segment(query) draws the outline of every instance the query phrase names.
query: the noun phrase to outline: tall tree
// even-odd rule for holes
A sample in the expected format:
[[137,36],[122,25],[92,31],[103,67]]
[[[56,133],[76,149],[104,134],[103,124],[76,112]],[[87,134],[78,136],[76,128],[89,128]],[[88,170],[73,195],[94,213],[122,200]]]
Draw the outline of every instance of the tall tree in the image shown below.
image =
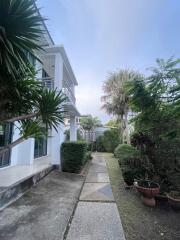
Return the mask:
[[111,114],[117,117],[117,119],[120,124],[120,135],[122,138],[123,143],[125,140],[125,138],[128,143],[130,143],[129,135],[128,122],[128,116],[129,108],[128,101],[129,97],[127,93],[126,94],[125,86],[127,82],[132,80],[133,79],[138,78],[142,78],[143,77],[139,74],[135,72],[127,70],[121,70],[118,72],[110,73],[108,79],[104,82],[103,86],[103,90],[105,94],[102,98],[101,98],[104,103],[102,107],[104,109],[105,109],[108,114]]
[[100,119],[99,121],[98,117],[93,117],[90,115],[88,116],[81,117],[80,122],[80,124],[84,130],[88,133],[88,138],[91,142],[91,131],[93,134],[94,129],[97,127],[102,125]]

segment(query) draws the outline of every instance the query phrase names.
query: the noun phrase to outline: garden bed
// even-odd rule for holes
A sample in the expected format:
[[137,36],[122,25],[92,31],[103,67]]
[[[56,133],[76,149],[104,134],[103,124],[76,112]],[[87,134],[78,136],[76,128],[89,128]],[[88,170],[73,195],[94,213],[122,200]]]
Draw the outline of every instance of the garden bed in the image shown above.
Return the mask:
[[176,212],[170,208],[170,207],[166,201],[164,204],[158,205],[154,208],[150,208],[143,205],[140,199],[139,193],[138,193],[133,189],[128,190],[124,188],[124,182],[121,171],[119,167],[118,162],[111,154],[104,154],[107,163],[110,180],[115,199],[119,210],[123,226],[125,232],[126,240],[162,240],[180,240],[180,225],[179,221],[180,217],[180,212]]

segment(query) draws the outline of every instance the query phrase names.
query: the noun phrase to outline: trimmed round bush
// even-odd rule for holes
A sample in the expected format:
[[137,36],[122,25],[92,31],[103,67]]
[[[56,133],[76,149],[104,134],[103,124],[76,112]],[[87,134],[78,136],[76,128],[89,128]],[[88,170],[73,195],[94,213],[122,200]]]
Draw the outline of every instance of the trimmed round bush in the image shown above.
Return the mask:
[[66,142],[62,143],[61,148],[62,166],[62,170],[66,172],[77,173],[80,171],[85,162],[84,159],[85,159],[85,155],[87,150],[87,146],[86,142],[83,142],[77,141],[75,142]]
[[140,152],[134,147],[130,145],[126,144],[119,144],[115,149],[114,154],[116,158],[121,159],[133,157],[140,157]]
[[142,162],[140,153],[137,149],[130,145],[126,144],[120,144],[115,150],[114,154],[117,159],[118,157],[118,161],[121,168],[124,179],[125,182],[129,185],[133,184],[134,179],[138,177],[142,176],[143,172],[142,166]]

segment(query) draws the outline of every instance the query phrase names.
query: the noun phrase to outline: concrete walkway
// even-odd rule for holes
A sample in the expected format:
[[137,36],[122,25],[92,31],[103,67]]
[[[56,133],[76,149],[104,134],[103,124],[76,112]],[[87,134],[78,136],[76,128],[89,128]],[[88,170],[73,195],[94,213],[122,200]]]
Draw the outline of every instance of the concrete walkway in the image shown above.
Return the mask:
[[111,187],[108,174],[105,160],[102,154],[95,154],[83,187],[76,210],[69,229],[67,236],[67,240],[125,240],[124,234],[116,203],[115,203]]
[[0,240],[64,240],[64,234],[70,219],[73,213],[74,208],[78,200],[81,189],[84,181],[84,177],[76,174],[64,173],[57,171],[53,171],[36,185],[29,190],[25,195],[12,204],[2,211],[0,213]]

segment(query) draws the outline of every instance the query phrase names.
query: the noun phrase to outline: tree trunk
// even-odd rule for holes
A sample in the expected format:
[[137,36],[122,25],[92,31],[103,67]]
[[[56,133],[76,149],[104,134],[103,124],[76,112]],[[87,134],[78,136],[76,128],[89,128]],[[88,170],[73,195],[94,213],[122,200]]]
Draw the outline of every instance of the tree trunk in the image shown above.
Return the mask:
[[126,111],[125,116],[125,131],[127,144],[130,144],[129,129],[128,128],[128,114]]
[[19,116],[9,119],[3,120],[3,122],[10,123],[21,120],[29,119],[35,117],[39,115],[39,113],[32,113],[28,114]]
[[7,151],[11,149],[25,140],[23,137],[21,137],[19,138],[13,142],[3,147],[0,151],[0,155],[5,153]]
[[120,123],[119,128],[119,134],[120,142],[123,143],[124,143],[124,135],[123,122],[123,115],[119,116],[118,117],[118,122]]

